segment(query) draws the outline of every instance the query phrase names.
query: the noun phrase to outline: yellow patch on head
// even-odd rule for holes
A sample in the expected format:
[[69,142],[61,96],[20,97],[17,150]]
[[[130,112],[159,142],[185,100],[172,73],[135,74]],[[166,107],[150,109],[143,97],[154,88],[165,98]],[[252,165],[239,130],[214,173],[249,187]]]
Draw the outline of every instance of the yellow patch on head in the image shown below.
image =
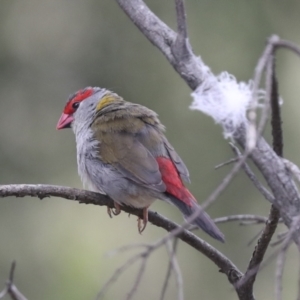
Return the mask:
[[114,95],[110,94],[106,95],[99,101],[99,102],[96,107],[96,111],[98,111],[102,109],[104,107],[115,101],[117,99]]

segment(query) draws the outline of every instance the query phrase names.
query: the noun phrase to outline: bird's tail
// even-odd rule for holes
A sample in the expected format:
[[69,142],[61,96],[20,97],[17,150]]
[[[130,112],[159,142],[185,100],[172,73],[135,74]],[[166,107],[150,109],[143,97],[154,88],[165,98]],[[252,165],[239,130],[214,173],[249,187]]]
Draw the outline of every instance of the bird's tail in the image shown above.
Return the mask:
[[194,201],[194,199],[187,204],[168,193],[166,193],[167,196],[170,203],[174,205],[181,211],[185,218],[187,218],[192,215],[195,211],[199,211],[199,214],[196,218],[192,223],[192,224],[197,226],[200,228],[212,237],[222,242],[225,242],[224,235],[219,229],[214,222],[206,212],[202,210],[200,206]]

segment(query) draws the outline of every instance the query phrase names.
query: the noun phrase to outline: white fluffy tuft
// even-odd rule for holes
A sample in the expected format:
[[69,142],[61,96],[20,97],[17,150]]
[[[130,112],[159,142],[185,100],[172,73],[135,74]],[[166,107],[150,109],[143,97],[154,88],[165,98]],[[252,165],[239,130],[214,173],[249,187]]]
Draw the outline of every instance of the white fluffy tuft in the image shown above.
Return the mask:
[[[190,107],[192,109],[199,110],[213,118],[215,122],[222,125],[224,130],[224,134],[226,138],[231,137],[241,124],[246,124],[247,120],[246,113],[251,103],[252,95],[252,80],[247,83],[237,81],[235,77],[226,72],[222,72],[219,76],[214,76],[211,72],[207,77],[207,79],[191,94],[194,100]],[[259,92],[259,98],[263,98],[261,92]]]

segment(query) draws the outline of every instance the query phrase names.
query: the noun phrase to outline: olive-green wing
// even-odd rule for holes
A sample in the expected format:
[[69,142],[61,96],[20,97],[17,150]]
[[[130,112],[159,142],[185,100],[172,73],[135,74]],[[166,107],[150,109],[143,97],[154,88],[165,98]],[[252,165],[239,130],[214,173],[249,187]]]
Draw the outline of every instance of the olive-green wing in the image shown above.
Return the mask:
[[127,178],[154,190],[161,192],[165,192],[166,188],[162,180],[157,161],[144,145],[141,144],[135,135],[129,134],[125,132],[108,132],[98,131],[96,134],[96,138],[100,141],[99,152],[101,159],[104,163],[108,163],[112,165]]

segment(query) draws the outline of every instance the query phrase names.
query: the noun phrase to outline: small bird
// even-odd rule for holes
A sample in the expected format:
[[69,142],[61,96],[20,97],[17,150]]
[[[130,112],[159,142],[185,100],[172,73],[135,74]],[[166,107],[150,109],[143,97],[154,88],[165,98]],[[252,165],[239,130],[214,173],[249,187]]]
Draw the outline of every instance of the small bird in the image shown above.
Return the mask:
[[138,219],[138,229],[140,233],[145,229],[148,219],[148,208],[155,200],[159,199],[173,204],[181,211],[185,218],[189,217],[194,211],[199,210],[199,215],[192,223],[202,229],[215,239],[224,242],[224,236],[206,212],[202,211],[195,198],[183,184],[183,180],[189,182],[189,173],[184,163],[164,135],[164,127],[160,122],[155,112],[141,105],[128,102],[113,92],[103,88],[95,87],[88,87],[78,91],[69,97],[57,125],[57,129],[72,128],[76,138],[78,171],[82,181],[91,190],[108,195],[114,202],[115,210],[108,209],[108,215],[112,213],[116,215],[120,213],[120,205],[127,205],[143,210],[143,220]]

